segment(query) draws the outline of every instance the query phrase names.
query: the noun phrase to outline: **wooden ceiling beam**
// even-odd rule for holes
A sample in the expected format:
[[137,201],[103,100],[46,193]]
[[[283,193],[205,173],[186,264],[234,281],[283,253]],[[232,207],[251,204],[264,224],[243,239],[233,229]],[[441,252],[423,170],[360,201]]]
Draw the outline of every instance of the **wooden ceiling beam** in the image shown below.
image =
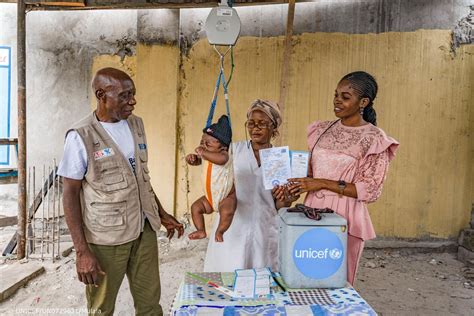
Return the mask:
[[48,6],[67,7],[85,7],[86,4],[84,0],[27,0],[25,1],[26,5],[43,6]]
[[[123,1],[116,1],[110,0],[106,1],[90,0],[27,0],[26,3],[27,7],[27,11],[47,11],[70,10],[91,10],[126,9],[168,9],[191,8],[197,8],[214,7],[218,4],[217,0],[137,0],[133,1],[129,0]],[[234,6],[243,6],[288,3],[288,0],[234,0]],[[16,2],[16,0],[0,0],[0,2]]]

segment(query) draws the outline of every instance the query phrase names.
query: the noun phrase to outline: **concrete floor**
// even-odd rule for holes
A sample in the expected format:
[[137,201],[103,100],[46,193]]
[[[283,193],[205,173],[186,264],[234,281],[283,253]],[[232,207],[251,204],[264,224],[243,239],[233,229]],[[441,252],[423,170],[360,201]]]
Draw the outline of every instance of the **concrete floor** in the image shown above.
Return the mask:
[[[474,294],[473,283],[463,277],[464,264],[456,260],[455,253],[409,253],[403,250],[393,251],[367,249],[362,259],[355,287],[370,305],[381,315],[474,315]],[[54,264],[49,261],[43,261],[46,272],[30,282],[26,287],[22,288],[8,300],[0,304],[0,315],[15,315],[27,309],[36,308],[44,310],[48,308],[56,308],[70,311],[74,308],[74,315],[85,315],[85,305],[84,286],[77,281],[75,270],[74,253]],[[207,244],[206,240],[192,242],[174,239],[169,245],[165,240],[160,239],[160,269],[162,289],[161,303],[167,312],[185,271],[202,271],[203,259]],[[133,303],[128,287],[128,283],[125,279],[117,299],[115,315],[133,315]],[[0,229],[0,244],[12,232],[14,228]],[[0,273],[2,265],[12,264],[4,258],[0,260]]]

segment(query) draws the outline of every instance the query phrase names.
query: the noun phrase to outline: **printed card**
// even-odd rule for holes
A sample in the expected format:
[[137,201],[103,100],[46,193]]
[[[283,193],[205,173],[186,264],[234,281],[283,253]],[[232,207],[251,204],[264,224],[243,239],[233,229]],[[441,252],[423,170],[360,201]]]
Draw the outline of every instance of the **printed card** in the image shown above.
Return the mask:
[[264,186],[266,190],[270,190],[274,187],[278,185],[283,185],[287,183],[287,179],[291,177],[290,152],[288,146],[284,146],[282,147],[275,147],[266,149],[262,149],[259,151],[260,155],[261,167],[263,175]]

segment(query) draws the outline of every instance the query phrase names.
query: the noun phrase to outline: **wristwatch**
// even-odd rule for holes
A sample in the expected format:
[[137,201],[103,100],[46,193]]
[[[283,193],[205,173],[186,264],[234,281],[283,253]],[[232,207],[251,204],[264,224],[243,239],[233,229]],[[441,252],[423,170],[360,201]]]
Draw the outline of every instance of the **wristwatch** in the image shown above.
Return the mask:
[[339,197],[342,197],[345,189],[346,187],[346,182],[344,180],[340,180],[338,181],[339,193]]

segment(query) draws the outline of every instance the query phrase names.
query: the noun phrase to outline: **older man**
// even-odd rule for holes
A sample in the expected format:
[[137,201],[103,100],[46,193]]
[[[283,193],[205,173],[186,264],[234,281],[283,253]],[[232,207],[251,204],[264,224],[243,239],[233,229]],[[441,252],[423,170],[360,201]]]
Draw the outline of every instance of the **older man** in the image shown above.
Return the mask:
[[86,292],[89,314],[113,315],[117,294],[126,273],[129,283],[137,315],[162,315],[162,309],[159,303],[160,295],[160,285],[156,231],[163,225],[171,238],[177,229],[179,238],[185,230],[175,218],[165,212],[154,192],[150,182],[146,136],[142,120],[132,113],[136,104],[134,83],[126,73],[114,68],[105,68],[98,71],[93,81],[92,85],[97,101],[97,110],[78,122],[67,132],[63,159],[60,164],[58,174],[64,177],[64,211],[76,251],[76,264],[78,279],[87,285]]

